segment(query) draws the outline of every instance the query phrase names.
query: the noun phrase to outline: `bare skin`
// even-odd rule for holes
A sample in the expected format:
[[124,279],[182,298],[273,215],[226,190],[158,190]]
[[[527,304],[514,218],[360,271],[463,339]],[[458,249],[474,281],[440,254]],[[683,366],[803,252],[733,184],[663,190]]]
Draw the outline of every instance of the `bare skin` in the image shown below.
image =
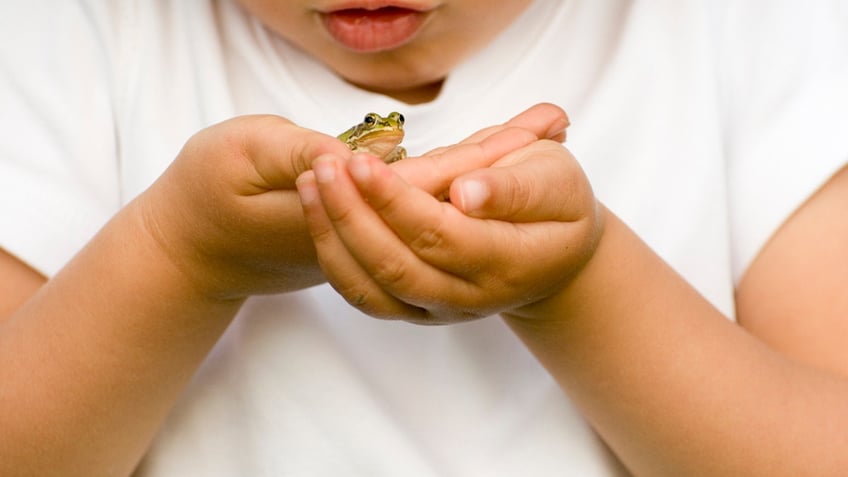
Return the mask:
[[[846,304],[848,172],[842,171],[785,223],[752,265],[737,290],[739,325],[727,321],[596,200],[570,153],[558,146],[567,122],[562,112],[543,104],[503,126],[482,131],[463,144],[387,166],[368,156],[354,156],[337,140],[270,117],[239,118],[197,133],[158,183],[122,211],[50,282],[0,249],[0,471],[2,475],[126,475],[135,467],[170,407],[247,296],[295,290],[327,279],[352,303],[377,317],[433,323],[461,321],[499,312],[580,407],[613,450],[635,475],[841,475],[848,466],[844,429],[848,428],[848,352],[844,347]],[[352,84],[412,103],[432,101],[448,73],[465,58],[484,46],[530,4],[529,0],[483,1],[412,0],[412,4],[434,12],[416,37],[401,46],[380,52],[354,53],[331,38],[320,24],[320,12],[350,4],[335,0],[239,0],[266,26],[304,49]],[[551,249],[551,239],[570,244],[569,249]],[[531,282],[547,283],[541,290],[526,285]],[[560,201],[564,182],[570,195]],[[244,234],[232,235],[236,221]],[[363,8],[381,3],[362,0]],[[478,21],[483,7],[488,21]]]
[[0,317],[4,318],[9,316],[25,302],[27,298],[35,293],[38,288],[42,286],[45,281],[44,276],[39,273],[6,252],[0,249],[0,270],[15,270],[16,272],[10,275],[0,274],[0,289],[4,290],[4,295],[5,299],[0,300]]
[[[16,284],[0,297],[0,380],[0,456],[0,475],[127,475],[135,467],[173,403],[248,295],[291,291],[323,281],[294,184],[317,156],[347,157],[351,151],[336,138],[297,127],[279,117],[257,116],[234,119],[201,131],[190,140],[173,164],[151,188],[127,206],[64,268],[48,282],[23,263],[0,251],[0,284]],[[454,175],[492,163],[503,153],[543,138],[563,138],[567,120],[557,108],[536,108],[508,123],[480,133],[471,143],[493,135],[494,148],[486,155],[469,155],[473,145],[405,164],[405,171],[430,188],[447,180],[428,171]]]
[[[739,325],[722,316],[609,211],[595,202],[579,168],[562,165],[574,160],[563,147],[554,154],[541,140],[513,153],[507,163],[456,178],[451,188],[451,205],[426,198],[374,158],[356,156],[346,163],[331,157],[321,159],[298,182],[320,260],[331,283],[356,306],[378,317],[438,323],[463,321],[497,310],[587,415],[593,425],[635,475],[841,475],[848,466],[848,405],[848,353],[843,344],[848,301],[843,296],[848,277],[848,219],[840,212],[848,200],[848,170],[841,171],[789,219],[754,262],[737,290]],[[488,185],[490,197],[469,206],[462,197],[469,180]],[[528,305],[524,282],[556,284],[554,291]],[[571,275],[552,277],[542,264],[552,261],[573,266]],[[570,245],[552,258],[541,237]],[[571,191],[560,201],[548,201],[545,195]],[[498,265],[507,262],[512,265],[507,282]],[[553,189],[550,183],[568,183],[569,187]],[[535,236],[537,225],[548,233]]]
[[[429,102],[438,95],[443,81],[453,68],[465,58],[482,48],[504,29],[530,5],[531,0],[501,0],[495,9],[488,0],[410,0],[402,2],[427,12],[429,18],[421,31],[410,41],[398,47],[383,51],[356,53],[333,39],[321,25],[320,14],[352,3],[336,0],[298,0],[282,2],[275,0],[238,0],[241,5],[259,19],[271,30],[296,44],[305,51],[334,70],[340,77],[362,88],[392,96],[410,104]],[[362,0],[360,4],[373,6],[387,3]],[[481,12],[485,12],[485,21],[481,21]]]

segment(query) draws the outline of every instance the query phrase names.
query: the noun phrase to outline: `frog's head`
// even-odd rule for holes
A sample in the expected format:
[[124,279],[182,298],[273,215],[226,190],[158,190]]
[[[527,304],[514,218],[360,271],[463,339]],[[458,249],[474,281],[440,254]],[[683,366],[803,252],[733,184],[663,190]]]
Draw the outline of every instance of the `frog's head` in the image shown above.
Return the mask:
[[354,126],[337,137],[355,151],[366,152],[382,158],[390,154],[402,141],[404,136],[403,126],[404,122],[404,116],[397,112],[391,112],[387,117],[383,117],[376,113],[367,113],[362,122]]
[[383,117],[376,113],[368,113],[363,120],[362,124],[364,128],[372,131],[377,130],[382,130],[386,129],[393,130],[398,130],[402,131],[405,119],[403,115],[397,112],[391,112],[387,117]]

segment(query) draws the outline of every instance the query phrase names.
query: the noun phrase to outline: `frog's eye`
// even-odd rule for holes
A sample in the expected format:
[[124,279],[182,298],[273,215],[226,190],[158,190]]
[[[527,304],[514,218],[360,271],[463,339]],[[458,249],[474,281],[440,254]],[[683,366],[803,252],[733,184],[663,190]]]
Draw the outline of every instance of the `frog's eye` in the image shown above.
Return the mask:
[[363,120],[365,124],[371,124],[375,123],[376,119],[375,119],[374,115],[370,114],[365,116],[364,120]]
[[403,114],[398,114],[397,120],[400,125],[403,125],[405,121],[405,116],[404,118]]

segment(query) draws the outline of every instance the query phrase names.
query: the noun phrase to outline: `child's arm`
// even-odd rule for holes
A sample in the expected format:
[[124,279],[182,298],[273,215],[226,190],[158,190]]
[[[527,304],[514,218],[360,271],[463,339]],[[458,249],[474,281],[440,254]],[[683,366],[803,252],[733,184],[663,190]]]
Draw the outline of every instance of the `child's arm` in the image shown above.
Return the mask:
[[[208,299],[193,289],[140,223],[137,205],[118,214],[73,261],[0,325],[0,429],[0,475],[128,475],[141,457],[152,436],[193,371],[238,308],[240,302]],[[0,271],[21,273],[7,266]]]
[[848,170],[843,170],[785,224],[753,265],[738,291],[740,326],[727,320],[682,280],[618,220],[610,215],[605,233],[591,262],[567,289],[549,302],[508,315],[507,321],[560,382],[615,451],[637,475],[841,475],[848,467],[848,379],[848,353],[844,345],[848,303],[845,292],[848,281],[848,223],[842,211],[848,200]]
[[[477,221],[407,185],[387,167],[367,158],[316,165],[317,181],[309,174],[298,181],[300,189],[319,197],[304,206],[327,277],[350,302],[377,316],[429,322],[457,321],[505,310],[506,320],[586,414],[598,431],[632,471],[639,475],[837,475],[848,467],[848,405],[848,354],[837,345],[848,308],[843,292],[848,279],[848,219],[840,212],[848,200],[848,172],[844,171],[782,228],[739,289],[740,321],[754,328],[757,315],[778,306],[794,318],[819,323],[801,333],[783,332],[780,318],[766,329],[796,350],[782,354],[718,312],[609,211],[595,207],[589,187],[562,148],[558,154],[541,142],[527,147],[527,158],[512,156],[512,165],[472,173],[490,188],[490,197],[470,214],[485,219]],[[810,259],[805,280],[793,280],[802,291],[781,289],[775,274],[794,277],[800,262],[788,263],[801,253]],[[828,344],[828,362],[809,367],[819,342]],[[456,180],[451,198],[457,208],[466,209],[460,184],[471,175]],[[331,180],[319,170],[325,166],[336,173]],[[762,301],[765,296],[779,296],[774,306]],[[822,237],[834,237],[821,246]],[[569,265],[559,276],[555,270]]]
[[4,253],[0,262],[0,283],[16,282],[17,293],[0,296],[0,430],[0,475],[128,475],[141,458],[157,428],[190,377],[250,293],[285,292],[322,281],[293,182],[315,156],[328,152],[344,155],[348,148],[334,138],[295,127],[280,118],[252,117],[232,120],[200,132],[190,140],[168,171],[147,191],[117,214],[76,257],[43,287],[39,275]]
[[[770,294],[785,294],[781,301],[797,320],[817,321],[820,333],[798,333],[786,340],[809,351],[804,357],[767,346],[760,337],[745,331],[745,314],[740,315],[743,327],[727,320],[690,287],[617,219],[611,216],[597,253],[567,291],[545,306],[508,315],[507,320],[571,396],[618,455],[638,475],[841,475],[848,466],[848,439],[844,431],[848,426],[848,380],[848,354],[829,345],[845,337],[843,330],[848,307],[821,294],[808,304],[803,300],[828,289],[844,288],[848,256],[843,245],[821,269],[821,276],[796,293],[771,289]],[[820,355],[814,350],[818,343],[831,351]],[[740,289],[740,300],[750,300],[754,297]],[[829,302],[832,308],[819,315],[823,302]],[[803,220],[807,207],[791,221]],[[823,228],[809,229],[812,239]],[[843,189],[842,204],[848,197],[848,189]],[[796,258],[798,250],[783,250]],[[763,311],[772,305],[760,301]]]

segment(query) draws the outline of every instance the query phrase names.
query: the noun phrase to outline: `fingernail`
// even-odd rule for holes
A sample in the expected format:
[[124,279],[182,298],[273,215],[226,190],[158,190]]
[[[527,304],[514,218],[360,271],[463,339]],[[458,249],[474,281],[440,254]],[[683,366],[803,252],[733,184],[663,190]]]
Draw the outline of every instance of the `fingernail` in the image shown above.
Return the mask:
[[313,178],[314,176],[308,172],[307,172],[298,177],[295,183],[302,205],[308,205],[314,202],[318,199],[319,193]]
[[335,178],[336,159],[332,156],[326,155],[327,156],[322,156],[313,161],[312,168],[314,172],[316,179],[319,183],[331,183]]
[[566,130],[570,124],[568,118],[563,118],[551,125],[549,129],[546,134],[546,137],[553,140],[564,141],[566,136]]
[[371,167],[370,162],[367,156],[359,155],[355,155],[348,161],[348,168],[352,177],[358,182],[364,182],[370,179],[371,173]]
[[481,208],[488,199],[490,195],[489,187],[485,183],[471,179],[463,181],[460,185],[460,205],[463,211],[468,212],[472,212]]

